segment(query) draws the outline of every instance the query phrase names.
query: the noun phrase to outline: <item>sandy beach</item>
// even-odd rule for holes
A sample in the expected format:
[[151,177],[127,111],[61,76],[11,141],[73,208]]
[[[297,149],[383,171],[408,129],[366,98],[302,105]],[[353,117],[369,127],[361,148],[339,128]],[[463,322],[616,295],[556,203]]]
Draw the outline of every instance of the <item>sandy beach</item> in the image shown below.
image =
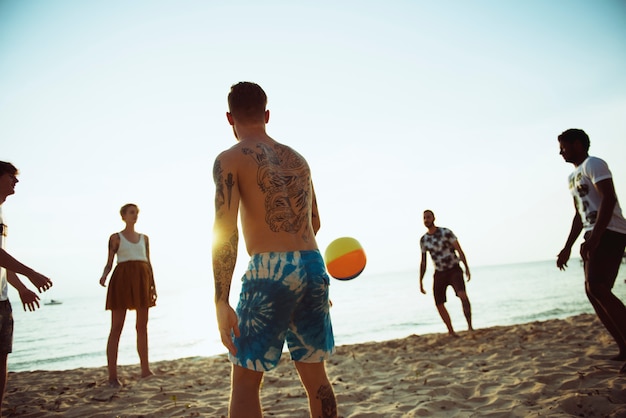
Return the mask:
[[[622,363],[608,360],[618,351],[614,343],[594,315],[584,314],[562,320],[553,320],[510,326],[495,327],[460,333],[460,339],[443,334],[413,335],[403,339],[337,347],[337,354],[328,363],[328,371],[336,393],[340,417],[464,417],[475,416],[626,417],[626,375],[617,373]],[[221,417],[227,414],[230,363],[223,355],[209,358],[190,358],[153,363],[154,377],[139,379],[139,366],[121,366],[120,375],[125,386],[118,389],[108,388],[106,368],[84,368],[62,371],[39,371],[10,373],[2,416],[39,417],[59,416],[70,417]],[[265,374],[262,390],[262,401],[266,417],[307,417],[307,400],[288,355],[283,355],[279,368]]]

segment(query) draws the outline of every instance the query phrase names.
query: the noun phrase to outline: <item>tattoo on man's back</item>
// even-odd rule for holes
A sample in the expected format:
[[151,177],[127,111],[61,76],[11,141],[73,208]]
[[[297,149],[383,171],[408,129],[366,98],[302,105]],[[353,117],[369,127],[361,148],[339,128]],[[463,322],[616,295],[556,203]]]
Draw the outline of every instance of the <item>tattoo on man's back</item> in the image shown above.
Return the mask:
[[[244,148],[242,152],[254,159],[258,165],[257,178],[257,184],[265,196],[266,221],[272,231],[277,232],[282,231],[296,234],[301,231],[303,227],[308,228],[311,204],[311,192],[309,168],[306,162],[299,154],[287,147],[278,145],[273,148],[263,144],[257,144],[256,149]],[[307,238],[309,232],[305,230],[303,235]]]

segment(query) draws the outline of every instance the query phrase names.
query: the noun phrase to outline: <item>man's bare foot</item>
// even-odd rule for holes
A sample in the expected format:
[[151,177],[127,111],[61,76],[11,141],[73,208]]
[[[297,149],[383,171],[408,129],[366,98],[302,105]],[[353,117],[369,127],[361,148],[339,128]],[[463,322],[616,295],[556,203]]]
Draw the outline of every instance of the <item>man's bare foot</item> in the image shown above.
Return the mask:
[[119,388],[123,386],[119,379],[112,379],[114,380],[109,380],[108,385],[109,387],[114,388]]

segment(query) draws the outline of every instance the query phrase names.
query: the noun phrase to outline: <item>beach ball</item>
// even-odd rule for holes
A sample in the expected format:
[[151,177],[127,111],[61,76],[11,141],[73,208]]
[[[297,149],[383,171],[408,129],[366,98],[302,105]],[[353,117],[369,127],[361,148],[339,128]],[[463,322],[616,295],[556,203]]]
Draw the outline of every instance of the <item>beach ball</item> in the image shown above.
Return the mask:
[[366,255],[361,245],[356,239],[349,237],[341,237],[331,242],[326,249],[324,259],[325,257],[326,266],[329,274],[336,279],[341,280],[350,280],[356,278],[364,270],[366,263]]

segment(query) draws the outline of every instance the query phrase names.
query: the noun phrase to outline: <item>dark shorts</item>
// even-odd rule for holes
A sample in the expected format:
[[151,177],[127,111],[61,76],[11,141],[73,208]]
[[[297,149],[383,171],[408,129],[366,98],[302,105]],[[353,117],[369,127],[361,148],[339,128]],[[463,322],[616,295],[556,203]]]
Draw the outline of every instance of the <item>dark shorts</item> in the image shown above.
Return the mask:
[[252,256],[242,282],[242,287],[237,312],[241,336],[233,339],[237,350],[236,356],[229,355],[231,362],[245,368],[258,371],[266,371],[276,367],[281,356],[283,346],[286,340],[292,360],[309,363],[317,363],[325,361],[334,351],[334,340],[329,311],[329,280],[320,251],[274,252],[258,254]]
[[454,289],[457,296],[460,291],[465,291],[465,285],[463,277],[463,272],[459,265],[458,265],[450,269],[442,271],[435,271],[434,276],[433,291],[436,305],[444,304],[447,301],[446,292],[448,286],[452,286]]
[[[612,288],[616,280],[623,257],[626,246],[626,234],[622,234],[611,230],[606,230],[601,237],[599,245],[597,249],[585,263],[585,278],[587,282],[594,284],[602,284]],[[588,232],[584,237],[588,237]]]
[[14,323],[12,313],[12,308],[10,303],[7,299],[6,301],[0,301],[0,353],[7,354],[12,352],[13,337],[13,333]]

